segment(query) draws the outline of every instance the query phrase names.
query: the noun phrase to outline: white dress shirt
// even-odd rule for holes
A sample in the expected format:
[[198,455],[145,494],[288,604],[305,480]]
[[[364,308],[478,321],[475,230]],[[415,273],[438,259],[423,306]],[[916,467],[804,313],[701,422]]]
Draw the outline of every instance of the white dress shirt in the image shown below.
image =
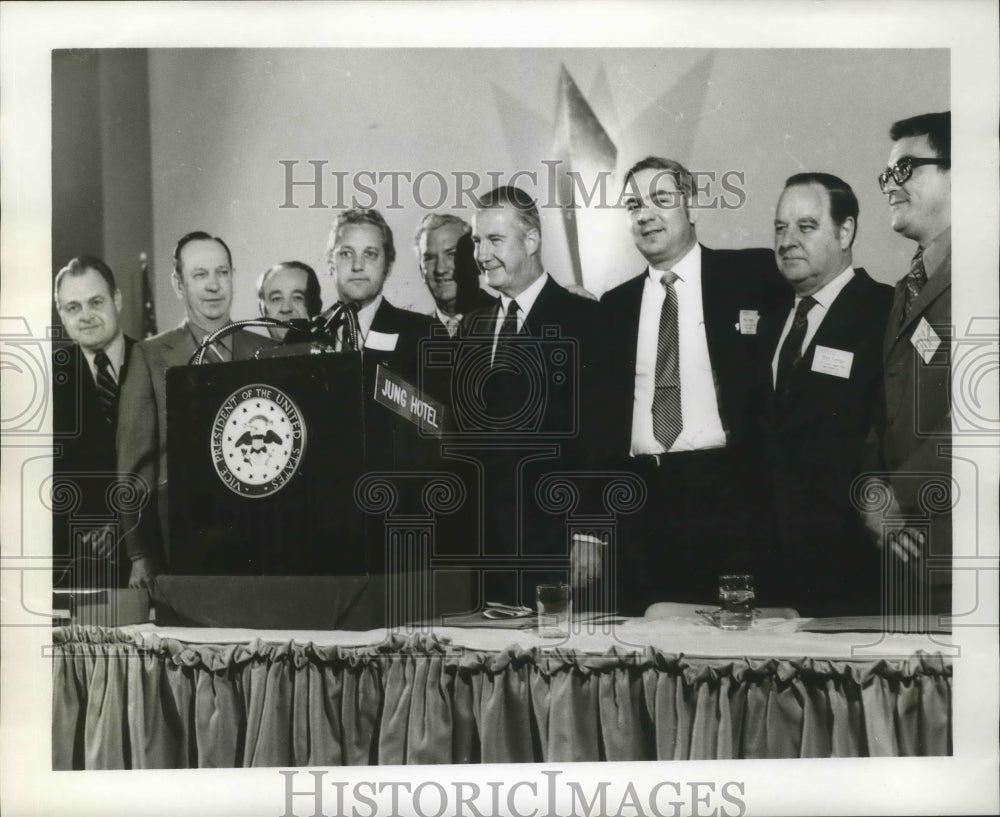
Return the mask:
[[[116,383],[120,383],[120,373],[124,365],[125,345],[123,333],[119,332],[104,350],[108,357],[111,364],[109,368],[112,377]],[[95,358],[98,350],[90,350],[80,347],[83,353],[95,382],[97,381],[98,370]]]
[[[812,295],[816,303],[807,314],[807,326],[801,350],[801,355],[805,353],[834,301],[841,291],[854,278],[854,270],[850,265],[837,276]],[[783,344],[793,325],[795,312],[803,297],[797,295],[787,318],[772,359],[772,385],[776,385],[778,358]]]
[[[701,282],[701,249],[698,243],[670,269],[677,277],[674,286],[678,304],[679,365],[683,429],[668,451],[674,452],[724,447],[727,441],[721,420],[705,330]],[[631,447],[631,455],[667,453],[654,436],[652,414],[660,315],[666,295],[661,280],[665,271],[650,267],[644,285],[641,302],[637,348]]]
[[510,304],[513,299],[518,303],[517,318],[517,329],[519,333],[522,329],[526,319],[549,277],[547,273],[543,273],[514,299],[502,293],[499,296],[500,300],[498,318],[494,323],[491,363],[495,354],[500,330]]

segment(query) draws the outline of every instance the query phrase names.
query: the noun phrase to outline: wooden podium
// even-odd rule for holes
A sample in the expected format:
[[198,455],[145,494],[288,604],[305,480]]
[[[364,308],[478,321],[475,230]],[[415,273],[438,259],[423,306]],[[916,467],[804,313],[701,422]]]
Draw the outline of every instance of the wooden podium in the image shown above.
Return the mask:
[[167,371],[170,551],[168,573],[207,576],[235,575],[361,575],[380,570],[368,542],[366,516],[354,500],[354,486],[368,466],[361,354],[318,354],[172,368]]

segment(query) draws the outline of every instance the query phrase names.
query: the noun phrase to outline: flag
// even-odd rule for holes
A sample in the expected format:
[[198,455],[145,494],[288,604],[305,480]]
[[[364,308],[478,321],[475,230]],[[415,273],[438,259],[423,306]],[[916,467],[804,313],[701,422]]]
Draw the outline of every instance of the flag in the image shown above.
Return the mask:
[[154,298],[147,253],[140,253],[141,273],[142,317],[142,336],[147,338],[157,334],[157,325]]

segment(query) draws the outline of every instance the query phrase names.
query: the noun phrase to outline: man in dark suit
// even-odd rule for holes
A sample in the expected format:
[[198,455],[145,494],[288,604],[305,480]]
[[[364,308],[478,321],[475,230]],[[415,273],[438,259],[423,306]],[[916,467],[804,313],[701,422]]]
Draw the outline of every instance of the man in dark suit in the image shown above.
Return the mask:
[[[643,509],[620,525],[618,556],[619,609],[640,615],[650,603],[663,600],[705,602],[714,597],[719,573],[753,569],[762,543],[760,463],[750,454],[752,435],[751,411],[759,313],[787,291],[768,250],[711,250],[696,241],[693,177],[678,161],[650,156],[627,171],[623,196],[635,244],[648,263],[646,271],[603,295],[605,364],[600,404],[602,434],[593,443],[604,445],[607,464],[632,471],[645,480],[648,495]],[[582,578],[594,577],[600,570],[599,553],[579,556],[590,566],[580,572]]]
[[[122,513],[126,545],[132,564],[129,586],[145,585],[169,560],[167,489],[167,411],[166,372],[169,367],[187,365],[206,336],[231,323],[233,267],[229,249],[223,240],[197,230],[182,237],[174,249],[172,283],[176,295],[185,305],[186,319],[180,326],[136,344],[121,392],[118,434],[118,472],[124,475],[136,475],[142,480],[149,503],[144,509]],[[206,362],[215,363],[249,359],[258,350],[275,344],[269,339],[242,329],[208,346]]]
[[476,260],[490,287],[500,293],[498,303],[474,311],[463,320],[456,376],[451,392],[459,434],[484,441],[475,456],[485,465],[483,556],[512,558],[512,564],[523,572],[518,591],[509,581],[501,581],[491,590],[511,602],[510,593],[519,593],[521,602],[534,605],[533,584],[523,557],[541,557],[549,569],[561,558],[568,568],[565,526],[556,517],[540,512],[535,491],[539,480],[548,472],[579,469],[585,466],[586,442],[580,431],[587,425],[586,413],[593,405],[588,367],[597,351],[592,341],[599,320],[597,303],[566,291],[545,271],[542,260],[542,235],[538,207],[524,191],[510,186],[493,189],[478,201],[472,231]]
[[[59,343],[54,346],[53,435],[60,450],[54,460],[53,496],[75,497],[77,502],[64,514],[56,501],[53,519],[53,553],[57,560],[54,585],[67,587],[114,586],[121,584],[123,563],[113,542],[105,541],[114,535],[110,521],[118,510],[108,503],[109,491],[116,479],[115,435],[118,422],[119,388],[124,379],[134,340],[124,335],[119,326],[122,298],[111,270],[101,259],[81,255],[71,260],[57,275],[54,282],[55,300],[59,315],[71,343]],[[78,530],[79,518],[89,517],[93,523]],[[68,569],[60,563],[63,556],[72,561]]]
[[768,567],[757,575],[757,593],[771,605],[794,607],[804,616],[878,613],[880,565],[851,498],[851,485],[861,471],[863,447],[873,417],[881,378],[881,346],[892,295],[891,287],[874,282],[863,269],[853,267],[852,247],[857,230],[859,207],[853,189],[838,177],[823,173],[800,173],[789,178],[778,202],[775,217],[775,253],[780,270],[794,291],[794,303],[762,313],[758,331],[762,351],[760,373],[761,423],[774,521]]
[[391,229],[377,209],[352,208],[342,212],[337,216],[329,237],[327,248],[327,264],[336,284],[339,301],[355,308],[360,330],[360,344],[364,350],[365,382],[374,383],[375,367],[381,362],[415,385],[417,378],[417,347],[420,340],[429,336],[432,320],[427,316],[396,307],[383,296],[383,287],[397,256]]
[[950,112],[924,114],[896,122],[889,131],[893,142],[887,168],[878,178],[889,205],[893,230],[918,244],[909,272],[897,284],[882,351],[884,364],[883,399],[870,440],[872,470],[884,473],[875,480],[888,501],[867,514],[866,521],[875,536],[888,547],[904,587],[914,580],[918,592],[906,593],[891,579],[886,593],[912,599],[906,613],[951,613],[952,495],[951,458],[946,452],[951,440],[951,261]]

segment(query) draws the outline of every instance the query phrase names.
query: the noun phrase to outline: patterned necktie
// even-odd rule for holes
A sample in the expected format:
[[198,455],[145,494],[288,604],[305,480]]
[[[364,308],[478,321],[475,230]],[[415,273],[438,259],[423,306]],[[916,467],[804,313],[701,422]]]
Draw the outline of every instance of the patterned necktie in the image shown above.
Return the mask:
[[904,307],[901,316],[901,321],[905,320],[914,302],[927,282],[927,275],[922,256],[922,249],[918,249],[911,262],[910,271],[905,277]]
[[783,394],[787,389],[789,378],[801,359],[803,342],[805,338],[808,325],[808,313],[817,302],[810,296],[805,296],[799,303],[796,309],[791,328],[779,352],[775,390],[778,395]]
[[669,271],[664,273],[661,283],[665,291],[665,298],[661,309],[657,349],[652,415],[654,436],[665,449],[669,450],[681,432],[683,425],[679,363],[678,301],[674,285],[677,278],[675,273]]
[[105,351],[101,350],[95,356],[95,362],[97,369],[97,375],[96,382],[98,394],[98,400],[102,414],[106,422],[110,425],[116,425],[118,398],[118,386],[111,372],[111,363]]
[[455,337],[458,333],[461,320],[461,315],[456,315],[452,316],[444,316],[444,323],[450,337]]

